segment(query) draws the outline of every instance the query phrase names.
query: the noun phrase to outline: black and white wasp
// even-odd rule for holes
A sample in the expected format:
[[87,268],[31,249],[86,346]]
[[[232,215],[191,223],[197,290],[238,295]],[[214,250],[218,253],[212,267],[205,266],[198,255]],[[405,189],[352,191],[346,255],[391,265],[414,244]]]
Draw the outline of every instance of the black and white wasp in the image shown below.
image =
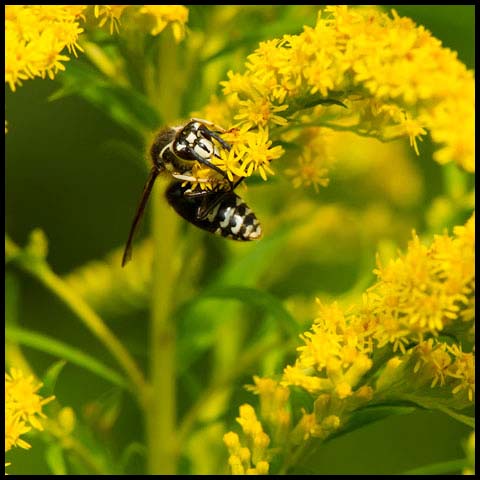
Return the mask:
[[[144,212],[146,204],[157,176],[163,173],[169,174],[173,179],[166,192],[167,201],[180,216],[197,227],[217,235],[241,241],[248,241],[260,238],[262,233],[261,227],[254,213],[234,191],[243,178],[233,182],[228,179],[225,172],[212,162],[212,157],[220,158],[218,148],[230,150],[230,145],[219,136],[226,131],[210,122],[198,119],[192,119],[183,126],[168,127],[161,130],[156,136],[150,149],[150,154],[153,164],[145,185],[129,234],[122,259],[122,267],[131,259],[133,240]],[[188,184],[200,180],[192,176],[192,169],[195,162],[199,162],[220,174],[225,180],[225,185],[211,190],[192,190]]]

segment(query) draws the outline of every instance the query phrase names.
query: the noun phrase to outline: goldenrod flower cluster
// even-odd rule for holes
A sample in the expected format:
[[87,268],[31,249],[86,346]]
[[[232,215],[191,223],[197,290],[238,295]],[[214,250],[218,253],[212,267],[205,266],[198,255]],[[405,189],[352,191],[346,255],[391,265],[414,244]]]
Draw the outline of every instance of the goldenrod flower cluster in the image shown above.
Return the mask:
[[[270,165],[271,161],[279,158],[284,154],[284,150],[280,145],[273,146],[269,136],[268,129],[260,127],[255,130],[249,130],[249,125],[245,125],[241,128],[233,128],[222,134],[222,137],[231,147],[230,151],[223,148],[218,149],[219,157],[213,157],[212,162],[226,172],[229,181],[233,182],[240,177],[247,177],[258,171],[262,178],[266,181],[268,172],[269,175],[274,173]],[[196,163],[192,169],[192,175],[201,181],[196,182],[192,182],[192,188],[211,189],[216,185],[224,183],[224,179],[219,173],[215,172],[209,167]]]
[[450,326],[457,320],[472,321],[474,317],[473,307],[474,297],[474,260],[475,254],[474,215],[464,227],[454,227],[454,238],[446,234],[436,236],[431,246],[423,246],[416,234],[410,243],[406,255],[384,266],[379,262],[376,272],[379,280],[367,293],[365,301],[365,309],[383,320],[384,326],[376,331],[374,337],[381,347],[387,343],[392,343],[394,352],[399,349],[404,353],[404,345],[413,340],[422,341],[427,334],[436,335]]
[[245,439],[245,446],[242,446],[238,435],[234,432],[230,432],[224,435],[224,442],[230,452],[229,463],[233,474],[267,474],[269,469],[267,448],[270,442],[269,436],[263,431],[261,423],[257,419],[254,409],[250,405],[246,404],[240,407],[240,415],[236,421],[241,425]]
[[162,32],[169,23],[172,28],[173,34],[177,42],[181,40],[185,37],[185,25],[188,20],[188,10],[186,7],[179,5],[145,5],[140,9],[140,13],[143,14],[150,15],[154,20],[154,26],[151,30],[150,33],[155,36]]
[[336,304],[328,306],[319,303],[319,315],[310,331],[303,335],[305,346],[299,348],[300,355],[295,364],[285,369],[283,380],[285,385],[298,385],[312,393],[331,392],[341,399],[351,396],[364,376],[373,366],[373,353],[385,347],[391,356],[398,355],[391,366],[404,362],[412,356],[412,379],[419,373],[431,387],[446,385],[454,396],[463,392],[463,398],[473,402],[474,384],[473,353],[462,352],[462,344],[446,344],[439,339],[439,332],[452,334],[462,330],[466,324],[473,327],[474,283],[474,216],[462,227],[456,227],[453,238],[447,234],[436,236],[429,247],[422,245],[415,234],[406,254],[375,271],[379,280],[364,295],[363,305],[346,313]]
[[[247,59],[245,74],[228,72],[228,80],[222,83],[226,100],[222,105],[216,101],[205,111],[220,123],[236,121],[238,127],[244,131],[257,129],[267,133],[274,141],[293,142],[296,133],[307,127],[328,127],[333,130],[347,131],[384,140],[406,137],[418,155],[418,140],[429,132],[437,146],[434,159],[442,163],[454,161],[468,171],[474,171],[474,75],[457,58],[456,53],[446,48],[422,26],[417,26],[411,19],[399,17],[393,9],[390,15],[372,7],[353,8],[345,6],[332,6],[320,11],[315,27],[305,27],[302,33],[262,42]],[[298,176],[293,169],[288,172],[296,178],[295,184],[325,185],[326,166],[320,161],[317,174],[312,160],[322,155],[323,151],[306,145],[303,156],[299,156]],[[252,168],[244,165],[242,157],[232,162],[232,153],[224,163],[225,170],[248,177],[258,167],[263,178],[269,172],[268,163],[279,155],[265,157]],[[322,138],[323,132],[317,129],[316,135]]]
[[78,39],[83,30],[80,25],[86,6],[82,5],[70,6],[63,5],[53,6],[36,6],[10,5],[5,7],[5,80],[14,92],[17,85],[21,85],[22,80],[37,77],[54,79],[56,73],[65,70],[64,62],[70,60],[63,50],[66,49],[77,57],[77,50],[82,50],[78,43]]
[[31,447],[21,436],[28,432],[33,428],[39,430],[44,430],[39,418],[46,418],[42,411],[42,406],[54,399],[54,397],[42,398],[37,392],[43,384],[35,382],[33,376],[25,377],[19,369],[12,368],[9,374],[5,373],[5,452],[9,451],[12,447],[20,447],[26,449]]
[[124,10],[129,5],[94,5],[94,17],[100,19],[99,23],[99,27],[103,27],[108,21],[110,25],[109,28],[111,35],[115,32],[119,32],[120,18]]
[[[66,70],[64,63],[70,60],[69,54],[77,55],[77,51],[84,51],[79,44],[79,37],[85,30],[79,25],[85,20],[89,7],[93,7],[93,16],[98,19],[100,28],[109,22],[110,33],[119,32],[120,18],[127,7],[135,13],[151,19],[153,24],[150,29],[151,35],[158,35],[168,24],[172,24],[173,34],[178,42],[185,36],[185,24],[188,19],[188,8],[177,5],[144,6],[114,5],[8,5],[5,10],[6,14],[5,33],[5,82],[9,84],[12,91],[26,79],[37,77],[53,79],[58,72]],[[142,25],[142,22],[132,22],[133,25]]]
[[[473,330],[474,311],[474,254],[475,248],[474,215],[463,226],[455,228],[453,237],[446,234],[435,236],[430,246],[423,245],[415,233],[406,253],[385,266],[379,265],[376,271],[377,281],[364,295],[362,305],[345,310],[336,303],[325,305],[318,301],[318,315],[310,330],[301,335],[304,345],[298,348],[299,354],[294,364],[286,367],[280,380],[254,378],[256,386],[251,389],[260,396],[260,417],[272,439],[272,450],[264,458],[268,460],[275,451],[289,457],[296,447],[311,437],[324,439],[345,426],[353,412],[364,406],[399,401],[408,401],[433,408],[445,406],[458,410],[472,404],[475,390],[475,357],[470,336]],[[311,395],[312,411],[304,411],[296,422],[292,421],[288,403],[289,390],[297,387]],[[456,340],[447,342],[438,333],[447,335]],[[261,423],[257,431],[263,431]]]

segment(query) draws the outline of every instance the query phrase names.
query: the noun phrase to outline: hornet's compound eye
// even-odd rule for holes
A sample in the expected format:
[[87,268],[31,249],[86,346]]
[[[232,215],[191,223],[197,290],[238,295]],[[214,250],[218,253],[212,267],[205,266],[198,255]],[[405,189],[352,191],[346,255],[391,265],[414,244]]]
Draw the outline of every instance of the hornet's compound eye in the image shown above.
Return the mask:
[[174,163],[178,174],[192,168],[181,163],[185,162],[196,161],[220,174],[223,178],[227,178],[227,173],[212,162],[214,156],[220,159],[219,148],[230,150],[231,146],[220,137],[221,130],[212,130],[208,127],[214,128],[214,126],[195,120],[188,123],[179,130],[169,148],[165,150],[163,158],[173,154],[174,158],[168,160]]
[[194,151],[199,155],[205,158],[205,159],[209,159],[214,155],[215,151],[215,149],[213,143],[206,139],[202,138],[195,144],[194,149]]

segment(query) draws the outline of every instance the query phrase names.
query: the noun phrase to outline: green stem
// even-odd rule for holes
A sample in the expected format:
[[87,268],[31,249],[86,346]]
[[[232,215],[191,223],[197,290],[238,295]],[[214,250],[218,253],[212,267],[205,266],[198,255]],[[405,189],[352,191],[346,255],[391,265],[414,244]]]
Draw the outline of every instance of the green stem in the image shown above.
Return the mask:
[[284,475],[288,474],[289,468],[297,464],[299,460],[306,450],[308,445],[309,445],[309,441],[305,441],[305,442],[298,446],[291,454],[286,456],[285,461],[283,465],[278,473],[280,475]]
[[361,131],[357,129],[358,125],[346,126],[337,124],[323,120],[315,120],[315,121],[304,123],[292,123],[284,127],[279,127],[275,132],[276,138],[285,133],[297,129],[304,129],[308,127],[324,127],[329,128],[335,131],[348,132],[363,137],[376,139],[383,143],[387,143],[404,138],[408,138],[404,135],[392,135],[388,137],[372,132]]
[[[150,368],[151,396],[146,415],[148,474],[174,475],[177,469],[176,460],[177,443],[176,428],[176,416],[175,325],[171,318],[174,305],[175,288],[178,272],[178,224],[177,217],[164,198],[166,183],[160,179],[155,186],[152,196],[152,232],[155,246],[152,278]],[[159,38],[158,63],[145,70],[147,91],[150,102],[155,106],[166,125],[178,120],[180,113],[181,86],[183,85],[182,71],[178,63],[178,50],[172,35],[165,32]]]
[[47,263],[43,261],[33,261],[28,256],[18,255],[21,251],[19,247],[6,236],[6,251],[20,267],[35,277],[50,290],[70,308],[91,332],[102,342],[126,373],[133,385],[133,390],[137,392],[139,403],[144,405],[146,398],[146,387],[145,380],[141,371],[128,351],[103,321],[81,297],[66,283],[52,271]]
[[147,413],[147,436],[148,470],[149,474],[162,474],[167,475],[176,473],[176,412],[175,339],[175,326],[171,319],[173,303],[174,286],[176,282],[176,270],[174,262],[177,245],[177,220],[159,190],[160,185],[163,191],[165,186],[158,181],[152,197],[152,225],[155,248],[152,283],[150,350],[151,399]]

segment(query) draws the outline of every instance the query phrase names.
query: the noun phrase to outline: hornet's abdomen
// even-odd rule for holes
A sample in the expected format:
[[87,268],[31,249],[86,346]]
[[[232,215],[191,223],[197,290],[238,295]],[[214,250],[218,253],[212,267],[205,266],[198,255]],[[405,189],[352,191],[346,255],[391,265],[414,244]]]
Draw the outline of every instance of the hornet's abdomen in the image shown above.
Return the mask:
[[173,182],[166,191],[166,196],[169,203],[180,216],[197,227],[217,235],[241,241],[247,241],[259,239],[262,234],[261,225],[253,212],[239,196],[232,191],[212,191],[190,194],[188,186],[182,186],[181,182]]

